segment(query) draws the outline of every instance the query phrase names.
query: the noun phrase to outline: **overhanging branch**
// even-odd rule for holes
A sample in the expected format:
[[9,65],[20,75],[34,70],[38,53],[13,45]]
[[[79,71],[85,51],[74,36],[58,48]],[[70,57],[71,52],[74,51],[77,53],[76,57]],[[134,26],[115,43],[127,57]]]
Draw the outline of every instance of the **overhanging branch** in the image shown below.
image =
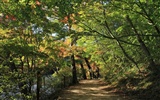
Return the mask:
[[[108,39],[116,40],[116,38],[114,37],[108,36],[97,31],[98,30],[93,30],[92,28],[87,25],[83,23],[88,29],[86,30],[92,33],[95,32],[93,33],[97,33],[96,35],[92,34],[89,35],[96,36],[97,36],[97,34],[100,36],[101,36]],[[118,40],[119,41],[123,43],[135,46],[139,46],[141,45],[131,43],[117,38]]]

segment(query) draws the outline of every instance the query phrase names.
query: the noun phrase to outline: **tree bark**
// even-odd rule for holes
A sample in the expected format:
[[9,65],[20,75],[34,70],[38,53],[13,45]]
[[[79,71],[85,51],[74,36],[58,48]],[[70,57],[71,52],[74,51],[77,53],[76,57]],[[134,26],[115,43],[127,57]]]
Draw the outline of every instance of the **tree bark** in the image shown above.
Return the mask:
[[96,70],[97,76],[97,80],[101,75],[100,74],[100,70],[98,66]]
[[93,77],[93,72],[91,68],[90,64],[87,58],[86,57],[84,58],[89,70],[90,78],[91,80]]
[[[141,71],[138,65],[134,59],[128,55],[124,48],[123,47],[120,42],[117,38],[117,37],[114,36],[108,25],[106,21],[105,20],[105,25],[107,29],[108,30],[110,35],[112,36],[110,37],[116,38],[114,39],[118,42],[117,43],[121,49],[123,53],[127,58],[128,59],[135,64],[135,65],[139,71],[140,73]],[[105,14],[104,13],[104,15],[105,15]]]
[[72,84],[74,84],[78,83],[77,76],[76,68],[74,55],[75,54],[71,55],[72,67]]
[[82,72],[83,78],[83,79],[87,79],[86,72],[85,70],[82,62],[80,62]]
[[37,74],[37,94],[36,92],[37,96],[37,100],[41,99],[39,98],[40,96],[40,92],[41,82],[41,78],[40,71],[38,71]]
[[125,17],[127,18],[127,20],[130,24],[133,29],[133,30],[137,36],[137,39],[140,44],[141,47],[144,52],[145,53],[149,63],[150,63],[149,68],[151,71],[156,71],[157,69],[155,65],[155,63],[153,59],[149,50],[141,38],[137,30],[133,24],[132,20],[128,17],[130,16]]

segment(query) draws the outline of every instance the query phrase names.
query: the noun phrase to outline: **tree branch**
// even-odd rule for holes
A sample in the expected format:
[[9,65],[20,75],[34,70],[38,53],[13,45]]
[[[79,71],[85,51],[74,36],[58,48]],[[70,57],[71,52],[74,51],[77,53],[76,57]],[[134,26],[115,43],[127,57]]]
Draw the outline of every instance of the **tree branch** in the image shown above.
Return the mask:
[[[151,22],[158,34],[160,34],[160,30],[153,20],[151,18],[145,9],[142,5],[141,1],[139,0],[137,1],[139,2],[135,4],[138,6],[141,10],[142,8],[142,10],[144,13],[146,17],[145,18],[149,20]],[[139,3],[139,4],[138,5],[138,3]]]
[[139,35],[138,31],[137,30],[133,24],[132,20],[128,17],[130,16],[126,16],[127,21],[128,21],[133,29],[133,30],[137,36],[137,39],[140,44],[142,49],[145,53],[147,57],[148,61],[153,68],[152,67],[152,71],[155,70],[157,70],[156,66],[155,68],[155,63],[152,56],[151,55],[150,51],[149,50]]
[[[99,32],[96,30],[94,30],[88,26],[84,24],[89,30],[87,31],[92,32],[94,32],[98,34],[99,36],[103,36],[102,37],[115,40],[115,38],[113,37],[108,36]],[[135,44],[122,40],[119,39],[117,40],[126,44],[137,46],[141,46],[136,44]],[[94,34],[89,34],[92,35]],[[97,35],[93,35],[96,36],[97,36]]]
[[[118,38],[113,35],[112,31],[111,31],[111,29],[109,28],[107,21],[105,20],[105,25],[108,31],[108,30],[111,37],[115,38],[116,41],[117,41],[117,43],[121,49],[123,53],[130,61],[133,62],[139,71],[140,73],[141,71],[138,65],[134,59],[127,54],[127,53],[121,44],[120,41],[118,40]],[[105,9],[103,13],[104,17],[106,17],[106,14],[105,14]],[[105,18],[106,19],[106,18]]]

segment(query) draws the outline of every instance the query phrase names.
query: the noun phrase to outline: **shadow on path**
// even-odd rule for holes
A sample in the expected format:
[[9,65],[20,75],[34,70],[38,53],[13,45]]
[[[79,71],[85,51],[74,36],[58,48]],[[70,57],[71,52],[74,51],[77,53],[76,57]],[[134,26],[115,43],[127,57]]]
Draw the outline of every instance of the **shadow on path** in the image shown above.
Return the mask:
[[115,88],[110,86],[106,84],[102,81],[98,79],[93,79],[95,80],[81,80],[80,83],[74,86],[72,86],[67,89],[62,91],[62,92],[59,96],[57,100],[129,100],[129,98],[127,98],[124,94],[119,92],[117,93]]

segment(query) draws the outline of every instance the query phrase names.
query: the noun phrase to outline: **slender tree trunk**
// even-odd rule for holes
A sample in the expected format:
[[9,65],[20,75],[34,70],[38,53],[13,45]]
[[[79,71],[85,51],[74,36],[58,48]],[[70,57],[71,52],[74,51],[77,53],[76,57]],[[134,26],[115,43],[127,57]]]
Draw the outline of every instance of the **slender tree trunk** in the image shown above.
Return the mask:
[[[77,75],[76,66],[74,54],[71,55],[72,67],[72,84],[74,84],[78,83]],[[76,40],[76,38],[74,38],[71,43],[71,47],[72,46],[75,44]]]
[[[18,85],[21,90],[21,94],[22,93],[26,95],[28,94],[28,91],[26,85],[28,83],[24,82],[20,82]],[[10,58],[10,64],[9,62],[10,66],[10,67],[13,73],[14,71],[17,72],[18,72],[17,68],[15,64],[16,63],[14,63],[12,58]]]
[[66,85],[66,78],[63,74],[63,86],[65,89]]
[[93,75],[92,73],[94,72],[92,70],[90,64],[87,58],[86,57],[84,58],[89,70],[90,75],[90,79],[92,79]]
[[137,4],[139,7],[144,13],[143,17],[144,16],[150,23],[152,23],[153,26],[158,34],[160,34],[160,30],[158,26],[156,24],[151,17],[147,12],[145,8],[144,6],[143,8],[143,5],[141,1],[139,0],[138,0],[139,4],[137,2]]
[[74,84],[78,83],[77,76],[76,68],[74,55],[75,54],[71,55],[72,65],[72,84]]
[[20,62],[21,60],[20,64],[22,73],[24,72],[24,63],[22,59],[22,57],[20,57]]
[[28,74],[30,72],[30,68],[29,59],[28,57],[26,58],[27,62]]
[[40,98],[40,94],[41,82],[41,78],[40,71],[38,71],[37,74],[37,91],[36,96],[37,94],[37,100],[41,100],[40,99],[39,96]]
[[87,79],[86,72],[85,70],[82,62],[80,62],[82,72],[83,78],[83,79]]
[[109,32],[109,33],[111,36],[112,37],[117,41],[117,43],[121,49],[123,53],[127,58],[128,59],[135,64],[135,65],[139,71],[140,72],[141,72],[140,68],[139,68],[137,63],[136,62],[133,58],[129,56],[123,47],[120,42],[117,38],[117,37],[114,36],[108,25],[106,21],[105,20],[105,25],[107,29]]
[[17,68],[14,62],[12,61],[10,61],[10,68],[12,71],[12,72],[16,71],[14,72],[18,72]]
[[[76,68],[75,60],[74,53],[71,55],[72,69],[72,84],[74,84],[78,83],[77,75]],[[71,45],[72,47],[75,43],[76,45],[76,42],[77,38],[75,36],[74,38],[72,38]],[[68,23],[69,28],[68,31],[71,32],[71,30],[72,24],[70,23]],[[70,14],[69,13],[67,17],[68,17],[69,20],[70,18]]]
[[[28,74],[32,71],[32,69],[33,61],[30,66],[29,62],[29,58],[27,56],[27,62]],[[28,90],[29,93],[31,93],[32,84],[33,80],[31,79],[29,79],[29,82],[27,84],[29,85]]]
[[100,70],[98,66],[96,70],[97,76],[97,80],[100,76]]
[[29,69],[33,70],[34,63],[34,59],[32,55],[31,62],[31,68]]
[[131,18],[130,20],[129,16],[125,17],[127,18],[127,20],[130,24],[133,29],[134,33],[137,35],[137,39],[140,44],[140,45],[142,49],[146,55],[149,63],[150,63],[149,69],[152,71],[156,71],[157,69],[155,65],[155,63],[153,59],[149,50],[141,38],[137,30],[133,24]]

